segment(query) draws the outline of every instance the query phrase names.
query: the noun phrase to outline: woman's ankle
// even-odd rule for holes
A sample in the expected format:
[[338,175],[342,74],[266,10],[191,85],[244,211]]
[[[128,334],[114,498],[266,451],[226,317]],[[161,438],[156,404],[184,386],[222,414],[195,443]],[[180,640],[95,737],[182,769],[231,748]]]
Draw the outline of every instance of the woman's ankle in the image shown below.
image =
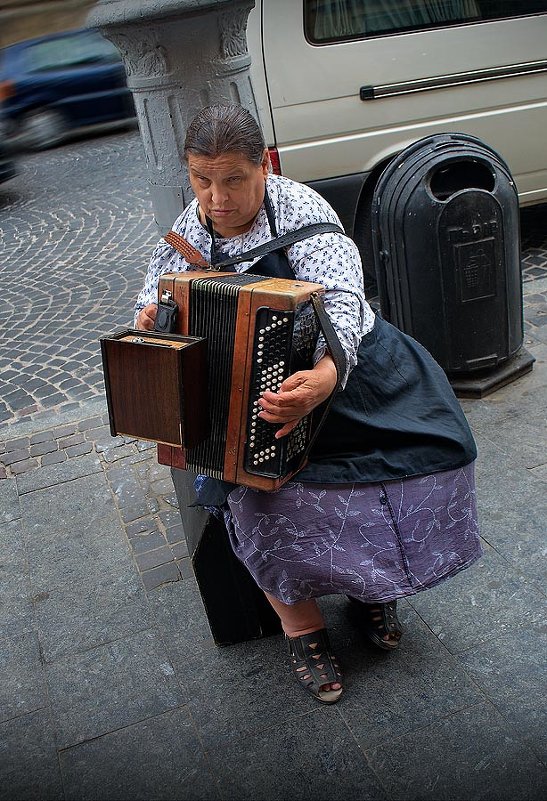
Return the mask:
[[288,631],[282,626],[284,633],[290,638],[294,638],[306,635],[320,630],[325,628],[324,622],[318,625],[314,625],[301,629],[293,629]]
[[312,599],[298,602],[292,605],[288,605],[279,601],[272,596],[266,593],[267,597],[280,619],[283,631],[288,637],[293,638],[317,631],[325,628],[324,620],[316,601]]

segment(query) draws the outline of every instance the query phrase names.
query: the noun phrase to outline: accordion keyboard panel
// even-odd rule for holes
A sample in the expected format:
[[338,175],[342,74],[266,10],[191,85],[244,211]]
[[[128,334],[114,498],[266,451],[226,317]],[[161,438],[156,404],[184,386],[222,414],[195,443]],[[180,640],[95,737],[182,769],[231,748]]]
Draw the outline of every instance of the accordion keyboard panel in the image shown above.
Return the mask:
[[283,466],[286,443],[282,440],[275,440],[273,425],[261,419],[258,415],[261,410],[259,399],[265,390],[277,392],[289,374],[289,358],[294,322],[294,313],[276,311],[264,307],[257,312],[253,352],[253,370],[250,387],[244,467],[248,472],[277,477],[285,471]]

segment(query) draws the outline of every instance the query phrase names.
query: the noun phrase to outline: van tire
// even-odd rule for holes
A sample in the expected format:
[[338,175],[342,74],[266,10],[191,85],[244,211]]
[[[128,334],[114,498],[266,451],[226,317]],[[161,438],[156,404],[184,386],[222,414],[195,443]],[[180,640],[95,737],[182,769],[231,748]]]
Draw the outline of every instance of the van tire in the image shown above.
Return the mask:
[[66,133],[67,127],[64,117],[61,113],[53,109],[43,108],[36,109],[26,114],[23,118],[20,125],[20,133],[23,145],[30,150],[35,151],[45,150],[59,144],[64,138]]

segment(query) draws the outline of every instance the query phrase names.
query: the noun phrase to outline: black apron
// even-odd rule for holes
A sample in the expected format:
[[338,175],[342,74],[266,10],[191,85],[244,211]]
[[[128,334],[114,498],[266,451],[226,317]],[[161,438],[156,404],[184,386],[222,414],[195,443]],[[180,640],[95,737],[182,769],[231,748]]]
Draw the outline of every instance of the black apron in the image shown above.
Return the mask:
[[[465,466],[476,458],[477,450],[470,428],[445,373],[425,348],[412,338],[381,318],[377,311],[373,329],[363,337],[358,349],[356,366],[352,369],[345,387],[336,397],[311,449],[307,465],[298,472],[293,480],[322,484],[379,482],[429,474]],[[283,248],[263,256],[251,269],[253,274],[294,280],[295,276]],[[199,482],[197,505],[220,506],[235,485],[214,479]],[[265,205],[273,236],[277,235],[273,213],[266,194]]]

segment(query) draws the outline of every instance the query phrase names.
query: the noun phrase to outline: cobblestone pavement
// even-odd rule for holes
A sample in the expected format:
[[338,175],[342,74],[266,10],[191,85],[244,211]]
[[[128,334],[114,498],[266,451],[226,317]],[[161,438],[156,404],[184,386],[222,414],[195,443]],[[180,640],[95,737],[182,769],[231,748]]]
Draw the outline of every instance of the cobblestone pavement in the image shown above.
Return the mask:
[[158,235],[144,177],[144,156],[138,132],[132,131],[81,142],[19,159],[20,174],[13,180],[0,186],[0,222],[2,241],[2,296],[6,313],[3,320],[6,329],[0,356],[0,422],[11,423],[21,419],[35,419],[48,410],[72,404],[74,408],[86,400],[104,393],[98,337],[130,322],[132,304],[141,285],[144,270]]
[[[131,323],[133,301],[140,288],[146,264],[158,236],[144,175],[144,155],[138,132],[132,131],[71,144],[62,148],[21,158],[19,177],[0,187],[0,221],[3,245],[1,269],[6,331],[0,351],[0,424],[4,424],[0,453],[0,478],[12,478],[49,465],[56,465],[92,452],[99,456],[118,506],[137,569],[147,590],[191,574],[191,568],[169,469],[157,463],[154,445],[128,438],[110,437],[98,337]],[[525,330],[546,343],[547,301],[544,292],[532,292],[547,275],[547,206],[522,212],[522,234]]]

